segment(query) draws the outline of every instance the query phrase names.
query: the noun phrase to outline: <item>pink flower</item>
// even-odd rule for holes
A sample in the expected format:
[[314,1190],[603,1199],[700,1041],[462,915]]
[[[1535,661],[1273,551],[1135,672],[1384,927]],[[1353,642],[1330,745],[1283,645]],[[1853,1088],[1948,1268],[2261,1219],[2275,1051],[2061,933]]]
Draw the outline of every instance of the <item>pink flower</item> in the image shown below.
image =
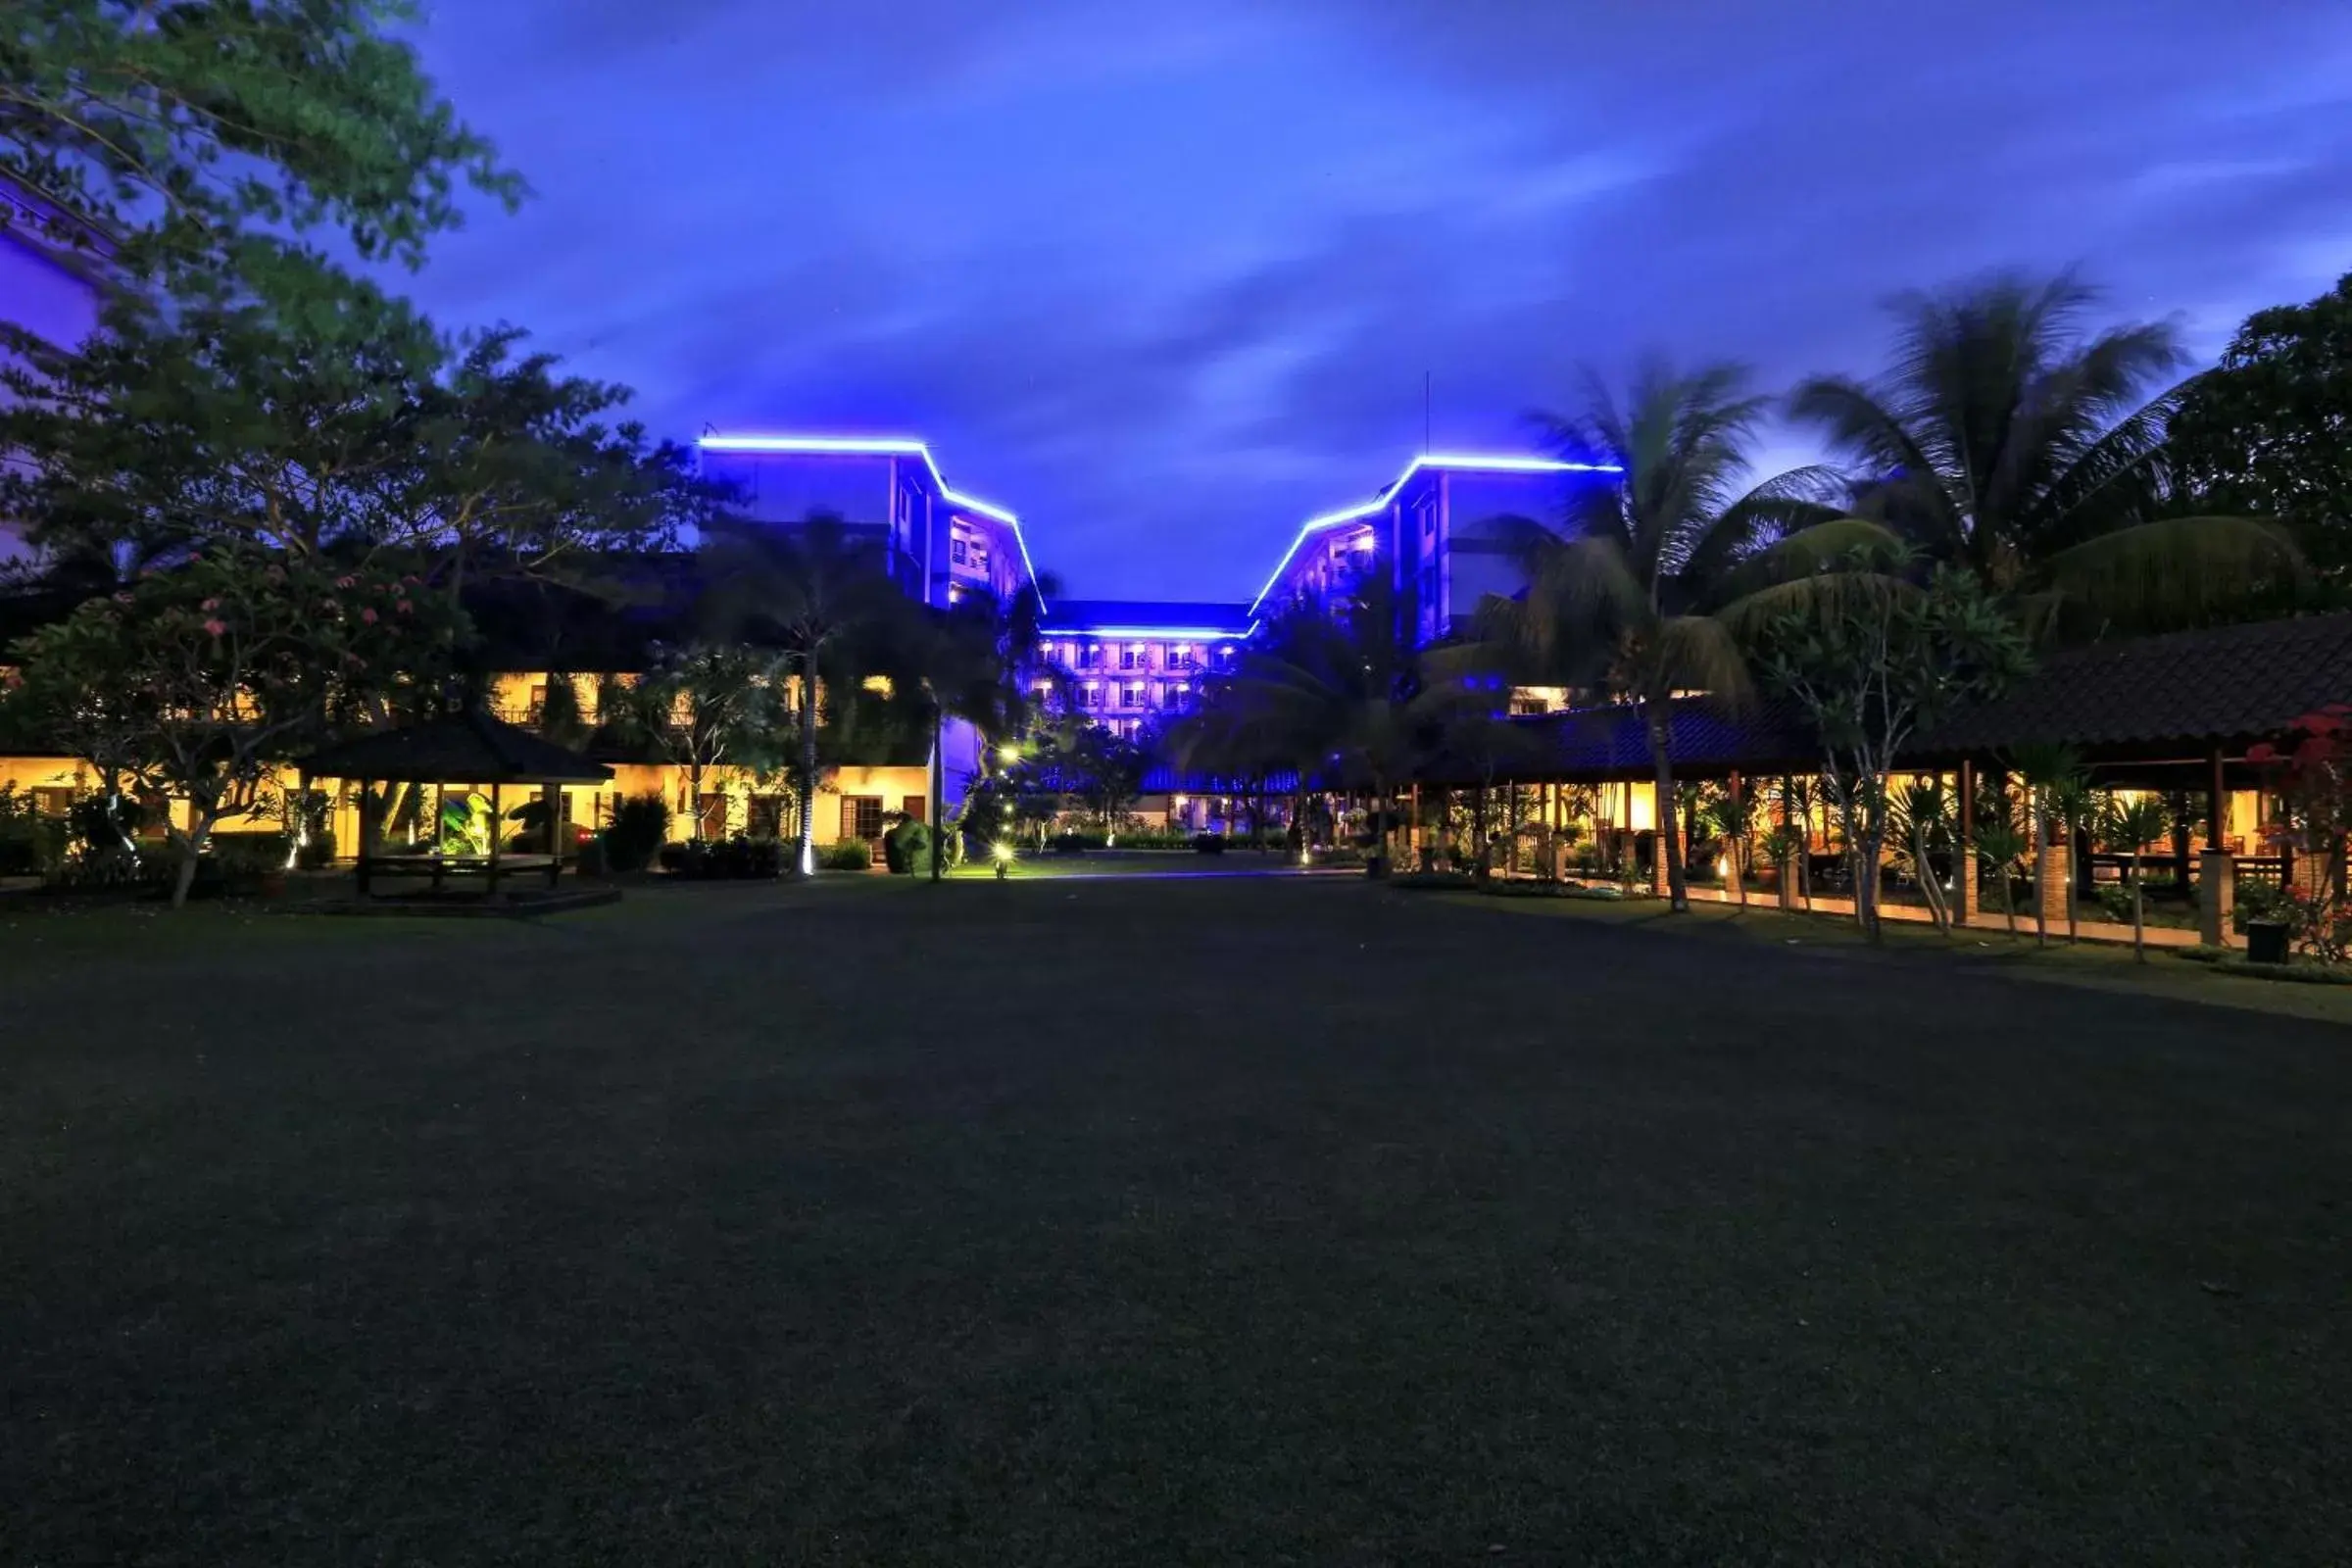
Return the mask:
[[113,596],[116,603],[125,605],[131,604],[134,598],[128,591],[122,591]]
[[217,618],[208,618],[204,623],[204,628],[212,637],[219,638],[224,636],[228,628],[224,622]]
[[376,612],[371,608],[362,610],[362,620],[368,624],[374,624],[378,618]]
[[220,602],[219,598],[208,598],[202,602],[201,608],[208,612],[220,610]]
[[357,578],[351,575],[345,575],[336,579],[336,586],[340,589],[349,590],[356,586]]
[[397,602],[396,609],[399,614],[406,615],[413,613],[414,606],[410,600],[403,599]]

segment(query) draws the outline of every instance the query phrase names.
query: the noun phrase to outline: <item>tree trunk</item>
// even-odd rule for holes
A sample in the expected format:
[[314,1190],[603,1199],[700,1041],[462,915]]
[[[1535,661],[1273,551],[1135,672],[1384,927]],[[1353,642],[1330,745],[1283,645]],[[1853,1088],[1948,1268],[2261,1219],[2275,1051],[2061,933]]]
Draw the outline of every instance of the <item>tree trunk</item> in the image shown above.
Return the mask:
[[816,868],[813,845],[815,798],[817,791],[816,673],[812,652],[804,662],[800,708],[802,735],[802,806],[796,874],[803,878],[812,877]]
[[2131,865],[2133,943],[2136,961],[2145,963],[2143,924],[2143,904],[2141,880],[2141,848],[2135,844],[2132,848]]
[[1658,853],[1666,857],[1670,912],[1688,912],[1690,906],[1685,869],[1677,827],[1673,773],[1665,725],[1653,719],[1647,727],[1654,771]]
[[701,786],[704,766],[698,761],[689,762],[689,801],[688,806],[692,827],[692,837],[697,843],[705,840],[704,815]]
[[172,835],[179,838],[180,858],[174,875],[170,906],[174,910],[184,908],[213,821],[198,813],[191,802],[191,823],[186,835]]
[[935,713],[933,744],[930,760],[928,783],[930,827],[930,880],[935,884],[943,878],[944,839],[944,713]]
[[2048,872],[2048,851],[2051,846],[2048,817],[2040,803],[2035,801],[2032,809],[2034,832],[2035,856],[2035,918],[2037,946],[2047,946],[2046,883]]

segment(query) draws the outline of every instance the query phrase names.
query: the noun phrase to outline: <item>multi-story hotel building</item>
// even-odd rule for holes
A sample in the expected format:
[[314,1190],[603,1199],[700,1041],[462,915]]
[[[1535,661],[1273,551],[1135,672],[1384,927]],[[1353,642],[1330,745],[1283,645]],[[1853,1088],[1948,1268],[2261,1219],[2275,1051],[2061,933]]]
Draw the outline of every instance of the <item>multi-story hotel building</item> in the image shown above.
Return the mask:
[[1243,605],[1188,602],[1055,600],[1049,606],[1042,648],[1046,659],[1060,673],[1074,710],[1130,739],[1190,705],[1203,676],[1231,667],[1253,626]]
[[1482,598],[1491,593],[1508,595],[1523,586],[1497,519],[1516,516],[1554,527],[1570,497],[1571,487],[1616,470],[1600,466],[1523,456],[1441,454],[1416,458],[1371,500],[1307,518],[1248,609],[1252,617],[1267,618],[1299,602],[1326,603],[1364,571],[1385,569],[1415,619],[1414,635],[1424,643],[1463,630]]
[[[64,226],[74,221],[40,197],[0,178],[0,321],[25,329],[56,345],[79,343],[95,327],[100,308],[100,286],[105,253],[101,245],[69,243]],[[21,556],[24,547],[10,518],[0,514],[0,563]],[[9,454],[0,453],[0,466],[15,462]]]

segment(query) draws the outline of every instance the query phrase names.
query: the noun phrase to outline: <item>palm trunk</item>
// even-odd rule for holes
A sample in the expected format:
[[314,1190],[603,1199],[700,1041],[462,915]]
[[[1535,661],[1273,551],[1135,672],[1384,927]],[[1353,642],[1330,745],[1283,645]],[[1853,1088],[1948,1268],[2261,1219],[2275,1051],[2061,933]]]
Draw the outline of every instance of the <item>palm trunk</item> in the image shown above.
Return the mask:
[[942,880],[944,853],[944,713],[935,712],[933,744],[931,751],[928,784],[930,824],[930,880],[935,883]]
[[2046,906],[2046,880],[2049,873],[2048,854],[2051,844],[2047,814],[2037,804],[2033,811],[2035,837],[2035,917],[2037,945],[2046,947],[2048,936]]
[[815,870],[813,840],[817,777],[816,676],[812,653],[806,660],[803,672],[800,708],[802,750],[802,805],[798,850],[796,858],[797,875],[803,878],[813,877]]
[[[1676,822],[1674,781],[1666,726],[1653,717],[1647,728],[1653,765],[1656,802],[1658,853],[1665,857],[1671,912],[1688,912],[1690,906],[1684,863]],[[1654,713],[1656,703],[1648,704]]]

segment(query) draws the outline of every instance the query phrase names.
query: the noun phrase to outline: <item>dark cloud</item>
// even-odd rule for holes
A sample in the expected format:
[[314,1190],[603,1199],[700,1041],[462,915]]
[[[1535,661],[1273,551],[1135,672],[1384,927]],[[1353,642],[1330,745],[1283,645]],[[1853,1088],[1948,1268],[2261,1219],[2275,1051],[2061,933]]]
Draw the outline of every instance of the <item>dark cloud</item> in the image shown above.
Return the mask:
[[1817,0],[1803,7],[1686,0],[1670,7],[1527,0],[1207,0],[1169,10],[1107,0],[907,0],[882,7],[750,0],[475,0],[438,15],[424,37],[435,72],[542,193],[518,220],[483,219],[442,247],[420,290],[452,321],[514,318],[585,370],[637,385],[638,411],[662,428],[847,426],[926,434],[956,480],[1023,511],[1040,555],[1087,593],[1207,597],[1250,593],[1299,517],[1381,484],[1422,441],[1424,373],[1441,445],[1520,444],[1525,411],[1573,399],[1582,365],[1619,372],[1646,354],[1748,360],[1766,384],[1877,362],[1886,295],[2002,266],[2084,266],[2124,317],[2175,315],[2208,351],[2249,308],[2316,291],[2352,260],[2352,15],[2333,0],[2215,7],[2206,0]]

